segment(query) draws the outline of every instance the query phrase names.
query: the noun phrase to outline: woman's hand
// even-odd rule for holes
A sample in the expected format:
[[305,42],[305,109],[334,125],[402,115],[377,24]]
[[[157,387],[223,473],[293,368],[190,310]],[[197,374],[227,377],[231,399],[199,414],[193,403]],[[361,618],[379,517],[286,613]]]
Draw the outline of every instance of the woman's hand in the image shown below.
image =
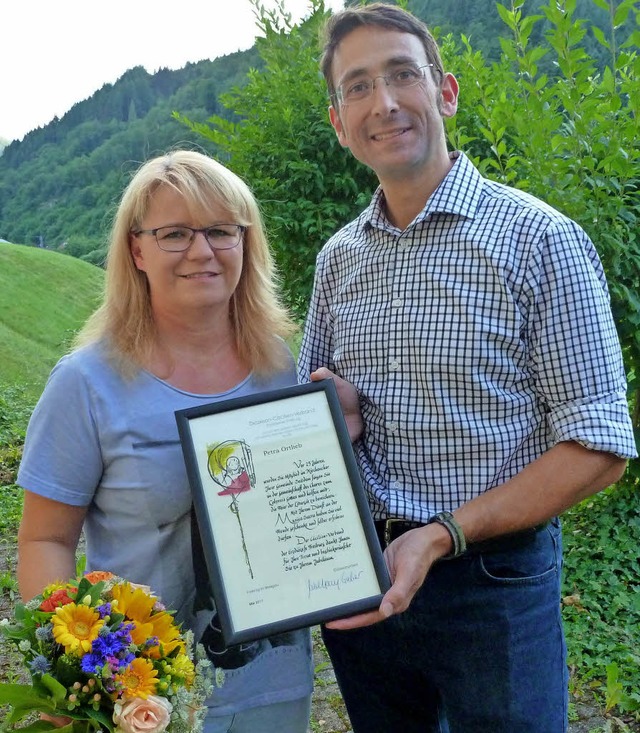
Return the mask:
[[358,394],[355,386],[335,374],[325,367],[321,367],[310,374],[311,381],[319,381],[323,379],[333,379],[336,387],[340,403],[345,419],[351,441],[354,442],[361,437],[363,430],[363,423]]

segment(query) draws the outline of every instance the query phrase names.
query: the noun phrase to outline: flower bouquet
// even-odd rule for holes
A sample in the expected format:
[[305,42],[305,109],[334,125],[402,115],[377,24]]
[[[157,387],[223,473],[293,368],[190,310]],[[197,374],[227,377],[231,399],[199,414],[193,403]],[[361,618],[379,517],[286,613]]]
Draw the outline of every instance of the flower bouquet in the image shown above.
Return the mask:
[[[13,621],[2,620],[0,631],[15,644],[24,658],[31,684],[0,684],[0,705],[9,705],[10,711],[0,730],[35,733],[54,729],[60,733],[199,733],[207,710],[203,702],[212,690],[212,667],[201,646],[194,647],[192,632],[181,632],[172,615],[148,589],[107,572],[95,571],[63,583],[53,583],[28,603],[17,605]],[[19,728],[15,724],[26,719],[32,722]],[[56,718],[56,725],[47,718]]]

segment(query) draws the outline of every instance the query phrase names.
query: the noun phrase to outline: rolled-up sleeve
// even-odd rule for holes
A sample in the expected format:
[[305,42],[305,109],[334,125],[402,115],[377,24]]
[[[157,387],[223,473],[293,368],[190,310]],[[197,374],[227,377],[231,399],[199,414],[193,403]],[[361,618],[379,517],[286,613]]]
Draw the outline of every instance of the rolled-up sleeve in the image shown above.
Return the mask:
[[562,218],[549,227],[532,262],[531,276],[537,281],[537,295],[530,328],[531,357],[536,375],[536,387],[548,411],[548,423],[557,441],[575,441],[590,449],[610,452],[624,458],[635,458],[637,454],[626,394],[626,378],[619,340],[610,307],[610,299],[602,267],[592,242],[581,228],[570,220]]

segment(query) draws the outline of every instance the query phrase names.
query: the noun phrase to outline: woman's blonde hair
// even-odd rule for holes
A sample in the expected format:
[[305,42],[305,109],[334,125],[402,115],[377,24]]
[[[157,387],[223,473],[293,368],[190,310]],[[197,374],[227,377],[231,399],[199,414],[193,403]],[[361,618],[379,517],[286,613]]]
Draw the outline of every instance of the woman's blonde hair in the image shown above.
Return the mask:
[[107,257],[105,289],[102,304],[88,320],[76,339],[76,347],[102,339],[122,372],[131,374],[147,361],[155,344],[156,334],[146,274],[136,268],[130,249],[131,232],[140,228],[155,192],[161,186],[168,186],[180,193],[191,211],[206,213],[214,204],[227,210],[235,222],[246,227],[243,239],[244,252],[242,274],[230,304],[230,313],[239,355],[255,373],[265,375],[281,367],[287,356],[281,341],[297,330],[278,295],[278,280],[258,205],[252,192],[243,180],[219,162],[199,152],[180,150],[149,160],[140,167],[123,193],[113,223]]

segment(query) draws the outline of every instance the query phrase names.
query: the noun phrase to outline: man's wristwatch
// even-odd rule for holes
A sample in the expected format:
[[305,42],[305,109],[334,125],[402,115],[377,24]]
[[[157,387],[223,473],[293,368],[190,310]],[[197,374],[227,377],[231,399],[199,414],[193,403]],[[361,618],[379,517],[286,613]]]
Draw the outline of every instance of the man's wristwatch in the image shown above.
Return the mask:
[[443,511],[431,517],[426,524],[438,523],[445,527],[448,531],[452,539],[453,545],[452,551],[439,559],[452,559],[461,556],[466,550],[466,540],[462,529],[451,513],[447,511]]

